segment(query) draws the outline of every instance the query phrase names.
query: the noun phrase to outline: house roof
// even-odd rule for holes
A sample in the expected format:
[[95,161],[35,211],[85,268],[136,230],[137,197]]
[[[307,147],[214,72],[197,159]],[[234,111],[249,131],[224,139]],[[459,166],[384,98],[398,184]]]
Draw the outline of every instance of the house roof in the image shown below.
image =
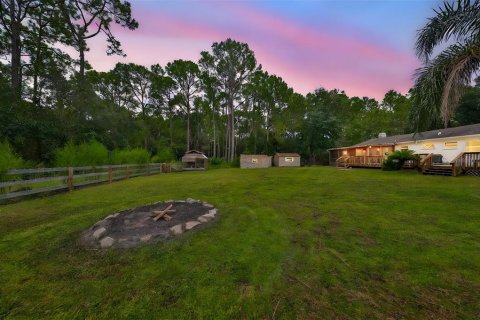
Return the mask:
[[297,153],[276,153],[275,155],[279,156],[280,157],[299,157],[301,156]]
[[370,139],[354,145],[347,147],[341,147],[329,149],[330,150],[350,148],[370,146],[395,145],[396,144],[408,142],[412,142],[420,140],[425,140],[445,138],[450,138],[463,136],[476,135],[480,135],[480,122],[479,124],[475,124],[451,128],[432,130],[423,132],[398,135],[381,138],[376,138]]

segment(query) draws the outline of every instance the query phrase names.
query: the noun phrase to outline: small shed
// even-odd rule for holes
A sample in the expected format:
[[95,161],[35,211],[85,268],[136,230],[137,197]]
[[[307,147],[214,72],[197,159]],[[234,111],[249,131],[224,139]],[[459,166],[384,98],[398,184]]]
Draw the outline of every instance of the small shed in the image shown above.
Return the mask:
[[189,171],[200,170],[207,170],[208,168],[208,157],[203,153],[199,151],[193,150],[191,150],[186,152],[182,158],[183,170]]
[[274,156],[273,160],[274,166],[279,167],[299,167],[300,165],[300,155],[296,153],[276,153]]
[[243,168],[267,168],[272,166],[272,157],[267,155],[261,155],[245,154],[241,154],[240,159],[240,167]]

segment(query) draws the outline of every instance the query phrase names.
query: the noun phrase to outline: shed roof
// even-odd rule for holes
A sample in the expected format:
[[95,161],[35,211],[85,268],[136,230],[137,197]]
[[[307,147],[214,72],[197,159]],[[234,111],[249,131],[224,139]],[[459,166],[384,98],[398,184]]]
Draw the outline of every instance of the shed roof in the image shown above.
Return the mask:
[[272,157],[264,154],[263,154],[241,154],[241,156],[252,157]]
[[275,155],[279,156],[280,157],[299,157],[301,156],[297,153],[276,153]]
[[475,124],[451,128],[432,130],[423,132],[398,135],[381,138],[376,138],[370,139],[348,147],[341,147],[328,149],[330,150],[350,148],[370,146],[395,145],[395,144],[418,141],[419,140],[425,140],[447,138],[459,137],[464,136],[475,135],[480,134],[480,122],[479,124]]

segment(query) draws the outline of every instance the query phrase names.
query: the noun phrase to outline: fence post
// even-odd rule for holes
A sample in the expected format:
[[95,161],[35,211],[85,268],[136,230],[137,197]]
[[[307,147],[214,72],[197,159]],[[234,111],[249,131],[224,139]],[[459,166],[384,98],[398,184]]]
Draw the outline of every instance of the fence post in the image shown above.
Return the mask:
[[68,177],[67,179],[68,189],[70,192],[74,190],[74,172],[73,167],[69,167],[68,170]]
[[147,169],[146,167],[147,171],[147,175],[150,175],[150,163],[147,163]]
[[130,172],[129,167],[130,166],[126,165],[126,179],[130,178]]
[[112,167],[113,166],[109,165],[108,170],[108,183],[111,184],[112,182]]

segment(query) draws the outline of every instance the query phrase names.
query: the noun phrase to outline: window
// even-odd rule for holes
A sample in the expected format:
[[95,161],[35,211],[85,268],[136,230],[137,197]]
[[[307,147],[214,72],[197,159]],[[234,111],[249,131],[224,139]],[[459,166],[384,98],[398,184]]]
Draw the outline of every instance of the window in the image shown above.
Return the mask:
[[256,158],[252,158],[252,163],[258,163],[258,159]]
[[455,141],[451,141],[453,142],[445,142],[444,147],[444,149],[450,150],[455,149],[457,149],[457,142]]
[[366,154],[366,150],[364,149],[356,149],[355,152],[355,156],[364,156]]
[[404,150],[409,150],[408,146],[401,146],[401,148],[399,149]]
[[294,157],[285,157],[285,162],[294,162]]
[[430,150],[435,149],[434,146],[434,144],[432,143],[423,143],[422,145],[422,149],[425,150]]
[[472,141],[467,141],[466,146],[466,152],[480,152],[480,140],[470,140]]

